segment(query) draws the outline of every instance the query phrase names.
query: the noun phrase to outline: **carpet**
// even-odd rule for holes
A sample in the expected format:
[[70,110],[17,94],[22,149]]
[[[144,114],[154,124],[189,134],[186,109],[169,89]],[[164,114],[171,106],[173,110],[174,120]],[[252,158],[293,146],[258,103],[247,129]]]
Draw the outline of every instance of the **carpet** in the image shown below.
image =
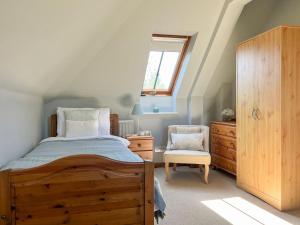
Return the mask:
[[235,182],[235,178],[227,173],[216,170],[211,170],[209,177],[209,184],[205,184],[202,179],[203,175],[198,169],[194,169],[182,166],[177,168],[176,173],[171,170],[170,182],[165,182],[164,168],[155,168],[155,175],[159,180],[167,203],[166,218],[158,224],[163,225],[227,225],[231,224],[242,225],[258,225],[262,224],[273,225],[300,225],[300,210],[288,212],[280,212],[266,203],[252,195],[236,187]]

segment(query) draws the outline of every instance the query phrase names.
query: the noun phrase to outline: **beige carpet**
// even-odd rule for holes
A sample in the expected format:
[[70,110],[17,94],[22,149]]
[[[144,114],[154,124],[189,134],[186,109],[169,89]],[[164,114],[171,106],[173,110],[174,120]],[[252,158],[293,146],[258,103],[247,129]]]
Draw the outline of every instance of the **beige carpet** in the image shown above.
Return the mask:
[[166,218],[158,224],[165,225],[226,225],[230,224],[245,225],[267,224],[270,225],[300,225],[300,210],[286,213],[280,212],[270,206],[257,198],[247,193],[236,187],[234,178],[228,174],[212,169],[209,178],[209,184],[207,185],[202,182],[202,174],[200,174],[199,169],[193,169],[186,167],[178,167],[176,172],[171,171],[171,178],[169,182],[165,182],[164,177],[164,172],[163,168],[156,168],[156,175],[160,181],[163,192],[167,203]]

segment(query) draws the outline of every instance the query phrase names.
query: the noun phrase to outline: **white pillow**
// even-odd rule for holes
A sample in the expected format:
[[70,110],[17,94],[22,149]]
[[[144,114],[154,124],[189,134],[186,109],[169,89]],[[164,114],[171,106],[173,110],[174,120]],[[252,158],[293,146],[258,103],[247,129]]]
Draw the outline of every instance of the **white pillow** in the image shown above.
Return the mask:
[[95,108],[97,109],[91,108],[68,108],[58,107],[57,110],[57,136],[60,137],[64,137],[66,134],[65,111],[82,110],[98,110],[99,112],[99,117],[98,122],[99,120],[99,126],[98,135],[110,135],[110,109],[108,108]]
[[99,135],[110,135],[110,109],[108,108],[100,108],[96,109],[99,110]]
[[203,142],[204,138],[204,137],[203,133],[193,133],[185,134],[171,133],[171,149],[176,150],[204,150]]
[[64,112],[66,121],[67,120],[78,121],[89,121],[94,120],[98,121],[99,117],[99,110],[69,110]]
[[64,136],[69,138],[88,137],[93,137],[98,136],[98,132],[99,126],[98,120],[84,121],[78,121],[66,120],[66,136]]

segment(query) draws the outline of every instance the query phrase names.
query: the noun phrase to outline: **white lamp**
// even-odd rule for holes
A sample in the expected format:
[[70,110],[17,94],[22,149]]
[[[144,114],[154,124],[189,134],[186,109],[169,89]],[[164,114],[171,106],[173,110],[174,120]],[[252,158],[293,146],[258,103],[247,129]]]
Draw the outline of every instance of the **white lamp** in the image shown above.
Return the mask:
[[131,114],[135,116],[137,116],[137,133],[139,133],[139,119],[140,119],[139,117],[143,115],[143,111],[141,105],[138,103],[134,105],[133,109]]

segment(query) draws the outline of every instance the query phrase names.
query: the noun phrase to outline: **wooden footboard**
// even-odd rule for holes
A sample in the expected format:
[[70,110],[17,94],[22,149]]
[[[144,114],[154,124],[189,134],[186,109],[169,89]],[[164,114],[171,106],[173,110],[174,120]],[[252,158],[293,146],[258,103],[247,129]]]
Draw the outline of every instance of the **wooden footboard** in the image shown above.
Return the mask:
[[30,169],[22,170],[9,170],[0,172],[0,225],[60,225],[64,224],[75,225],[135,225],[139,224],[154,225],[153,213],[154,183],[153,179],[154,175],[154,167],[151,162],[137,163],[128,163],[116,161],[103,157],[91,155],[81,155],[63,158],[42,166]]

